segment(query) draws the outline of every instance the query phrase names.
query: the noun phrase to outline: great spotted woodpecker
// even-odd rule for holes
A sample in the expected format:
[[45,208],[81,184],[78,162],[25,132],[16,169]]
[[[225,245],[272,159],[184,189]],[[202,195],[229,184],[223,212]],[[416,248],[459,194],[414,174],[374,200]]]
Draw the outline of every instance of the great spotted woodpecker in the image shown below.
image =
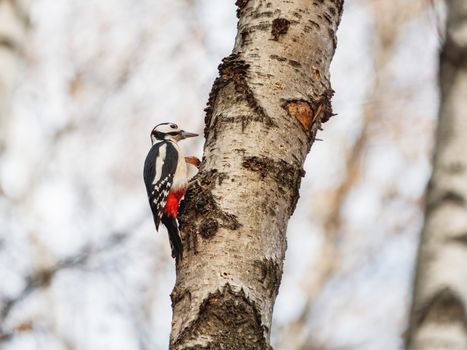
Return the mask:
[[194,157],[184,157],[180,148],[177,142],[186,138],[198,136],[198,134],[187,132],[180,129],[175,123],[161,123],[154,127],[151,133],[151,138],[152,146],[146,158],[144,166],[144,179],[150,206],[152,211],[155,224],[157,231],[161,222],[167,227],[172,250],[172,256],[178,261],[183,257],[183,248],[178,228],[177,217],[180,202],[184,197],[188,184],[189,176],[187,166],[192,167],[198,160]]

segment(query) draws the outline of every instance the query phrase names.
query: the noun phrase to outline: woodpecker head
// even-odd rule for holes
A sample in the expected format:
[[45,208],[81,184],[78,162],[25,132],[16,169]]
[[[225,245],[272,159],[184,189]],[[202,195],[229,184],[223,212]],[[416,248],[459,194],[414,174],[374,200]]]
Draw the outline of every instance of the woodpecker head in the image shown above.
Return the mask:
[[151,141],[153,145],[156,141],[164,140],[172,140],[177,142],[186,138],[198,136],[198,134],[185,131],[180,129],[177,124],[168,122],[169,123],[162,123],[155,126],[151,132]]

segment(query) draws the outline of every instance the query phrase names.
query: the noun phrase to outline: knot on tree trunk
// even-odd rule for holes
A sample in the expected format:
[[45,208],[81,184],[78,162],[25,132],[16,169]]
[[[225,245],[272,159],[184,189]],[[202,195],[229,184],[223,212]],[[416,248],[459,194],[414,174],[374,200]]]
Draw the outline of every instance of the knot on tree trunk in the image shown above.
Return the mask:
[[[252,350],[270,350],[271,348],[266,342],[264,337],[265,329],[261,322],[261,316],[255,303],[248,298],[243,290],[236,291],[227,283],[224,287],[208,295],[201,304],[199,310],[200,317],[195,320],[185,329],[181,332],[179,336],[172,345],[170,349],[177,349],[192,350],[197,349]],[[197,334],[202,329],[204,342],[189,337],[193,334]]]

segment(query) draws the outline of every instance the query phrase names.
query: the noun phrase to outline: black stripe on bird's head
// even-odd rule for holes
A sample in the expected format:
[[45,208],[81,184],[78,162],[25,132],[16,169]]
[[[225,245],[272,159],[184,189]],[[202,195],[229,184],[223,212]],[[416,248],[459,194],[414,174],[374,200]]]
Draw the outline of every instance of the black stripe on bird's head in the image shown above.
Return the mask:
[[198,134],[184,131],[179,128],[177,124],[169,122],[165,123],[161,123],[155,126],[151,132],[151,141],[153,145],[156,141],[166,140],[179,141],[186,138],[198,136]]

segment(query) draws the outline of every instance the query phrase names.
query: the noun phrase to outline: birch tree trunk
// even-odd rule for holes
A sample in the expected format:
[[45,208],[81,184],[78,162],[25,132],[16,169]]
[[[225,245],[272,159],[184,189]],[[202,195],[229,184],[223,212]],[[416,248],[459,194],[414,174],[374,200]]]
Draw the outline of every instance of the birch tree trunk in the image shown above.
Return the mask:
[[188,191],[183,212],[180,218],[181,232],[186,254],[177,268],[177,279],[172,294],[173,317],[170,349],[269,349],[272,312],[281,279],[286,245],[286,227],[298,200],[300,181],[304,173],[302,166],[312,144],[317,131],[332,115],[330,99],[333,93],[329,79],[329,66],[336,47],[336,32],[342,11],[343,0],[237,0],[238,30],[232,55],[224,58],[211,91],[206,111],[204,156],[196,182]]
[[467,350],[467,319],[466,315],[467,299],[467,2],[463,0],[449,0],[448,11],[446,40],[440,56],[440,72],[441,104],[433,173],[427,192],[426,220],[419,251],[417,272],[408,343],[408,350]]
[[24,38],[26,19],[18,4],[15,0],[0,0],[0,155],[4,147],[6,125],[8,118],[11,96],[16,78],[18,65],[22,42]]

